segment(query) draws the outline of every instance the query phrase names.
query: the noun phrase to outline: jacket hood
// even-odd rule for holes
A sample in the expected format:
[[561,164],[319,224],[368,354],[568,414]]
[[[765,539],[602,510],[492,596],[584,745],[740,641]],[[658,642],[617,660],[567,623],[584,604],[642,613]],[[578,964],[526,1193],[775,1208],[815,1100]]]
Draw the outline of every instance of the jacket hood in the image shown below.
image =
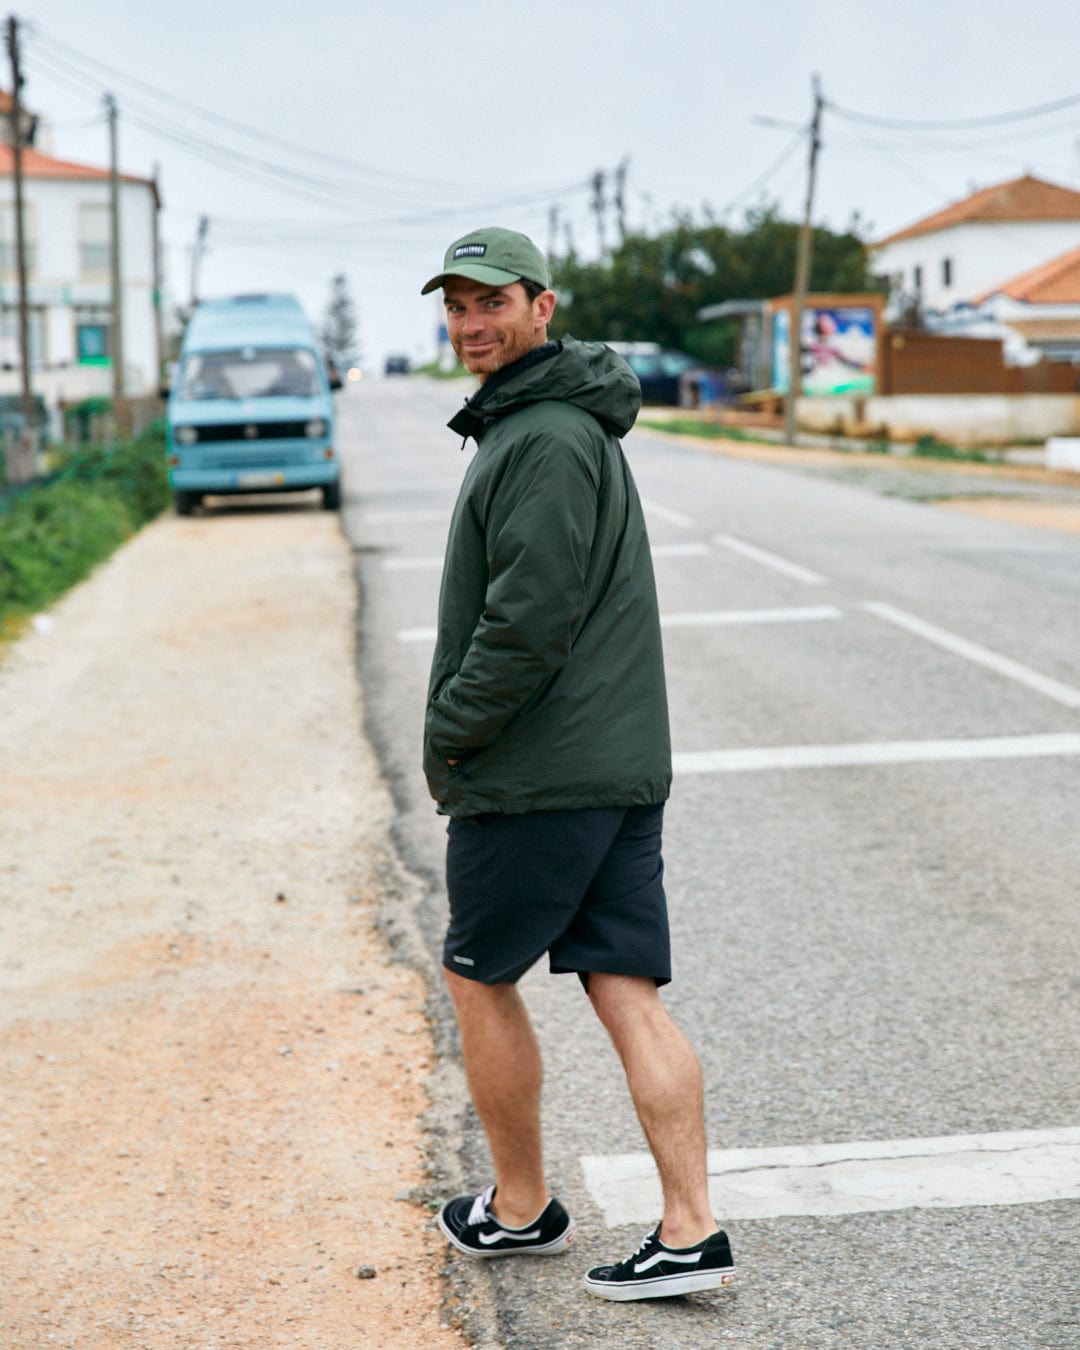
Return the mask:
[[552,400],[570,403],[589,413],[608,431],[621,438],[632,428],[641,405],[641,392],[638,380],[626,362],[602,343],[583,342],[567,337],[556,343],[551,343],[492,376],[447,425],[460,434],[481,437],[485,425],[529,404]]

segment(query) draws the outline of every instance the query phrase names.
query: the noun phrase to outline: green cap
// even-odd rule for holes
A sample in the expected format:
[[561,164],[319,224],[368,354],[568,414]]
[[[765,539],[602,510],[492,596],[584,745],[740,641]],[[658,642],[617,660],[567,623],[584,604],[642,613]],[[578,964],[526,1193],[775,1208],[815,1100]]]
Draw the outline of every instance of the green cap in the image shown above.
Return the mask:
[[546,258],[533,242],[524,235],[500,227],[490,227],[474,231],[453,242],[446,251],[442,271],[427,282],[420,293],[425,295],[443,285],[447,276],[453,275],[498,286],[503,286],[524,279],[538,283],[546,289],[550,287],[550,274]]

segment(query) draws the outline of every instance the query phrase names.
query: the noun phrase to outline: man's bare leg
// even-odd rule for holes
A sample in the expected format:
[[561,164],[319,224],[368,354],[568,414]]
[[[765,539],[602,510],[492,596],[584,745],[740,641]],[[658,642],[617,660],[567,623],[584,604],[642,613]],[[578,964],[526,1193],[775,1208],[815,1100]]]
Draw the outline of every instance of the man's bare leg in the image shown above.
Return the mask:
[[543,1170],[540,1109],[543,1068],[539,1047],[525,1006],[514,984],[485,985],[444,968],[444,974],[457,1014],[465,1066],[473,1102],[486,1133],[495,1169],[496,1194],[493,1208],[500,1223],[509,1228],[525,1227],[543,1211],[549,1199]]
[[660,1236],[666,1245],[677,1248],[694,1246],[718,1228],[709,1206],[702,1078],[698,1059],[688,1040],[667,1011],[652,979],[591,973],[589,977],[589,996],[622,1061],[631,1095],[659,1172],[665,1204]]

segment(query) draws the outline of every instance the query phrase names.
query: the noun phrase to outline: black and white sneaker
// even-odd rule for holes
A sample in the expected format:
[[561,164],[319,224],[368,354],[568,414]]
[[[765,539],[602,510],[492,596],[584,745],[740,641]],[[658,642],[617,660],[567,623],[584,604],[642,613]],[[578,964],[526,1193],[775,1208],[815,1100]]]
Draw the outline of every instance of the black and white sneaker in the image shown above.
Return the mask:
[[571,1243],[576,1225],[559,1202],[553,1198],[534,1222],[522,1228],[509,1228],[502,1225],[491,1210],[495,1189],[493,1185],[480,1194],[459,1196],[447,1202],[438,1215],[438,1224],[443,1233],[458,1250],[475,1257],[489,1258],[523,1254],[551,1255],[562,1251]]
[[584,1278],[585,1287],[595,1295],[612,1300],[626,1301],[687,1294],[732,1285],[735,1279],[735,1270],[728,1238],[723,1231],[718,1231],[698,1245],[682,1249],[670,1248],[660,1240],[658,1226],[647,1234],[637,1252],[619,1264],[592,1268]]

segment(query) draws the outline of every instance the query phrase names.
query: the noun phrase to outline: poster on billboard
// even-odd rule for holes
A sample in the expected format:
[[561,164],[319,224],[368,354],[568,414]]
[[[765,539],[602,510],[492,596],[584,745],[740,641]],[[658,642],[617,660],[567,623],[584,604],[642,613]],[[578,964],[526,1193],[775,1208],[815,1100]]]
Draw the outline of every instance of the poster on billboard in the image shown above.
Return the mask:
[[[870,305],[809,306],[803,310],[801,329],[802,392],[806,395],[852,394],[871,395],[875,392],[876,372],[876,312]],[[772,385],[779,392],[787,392],[790,381],[790,311],[784,307],[773,314],[772,349]]]

